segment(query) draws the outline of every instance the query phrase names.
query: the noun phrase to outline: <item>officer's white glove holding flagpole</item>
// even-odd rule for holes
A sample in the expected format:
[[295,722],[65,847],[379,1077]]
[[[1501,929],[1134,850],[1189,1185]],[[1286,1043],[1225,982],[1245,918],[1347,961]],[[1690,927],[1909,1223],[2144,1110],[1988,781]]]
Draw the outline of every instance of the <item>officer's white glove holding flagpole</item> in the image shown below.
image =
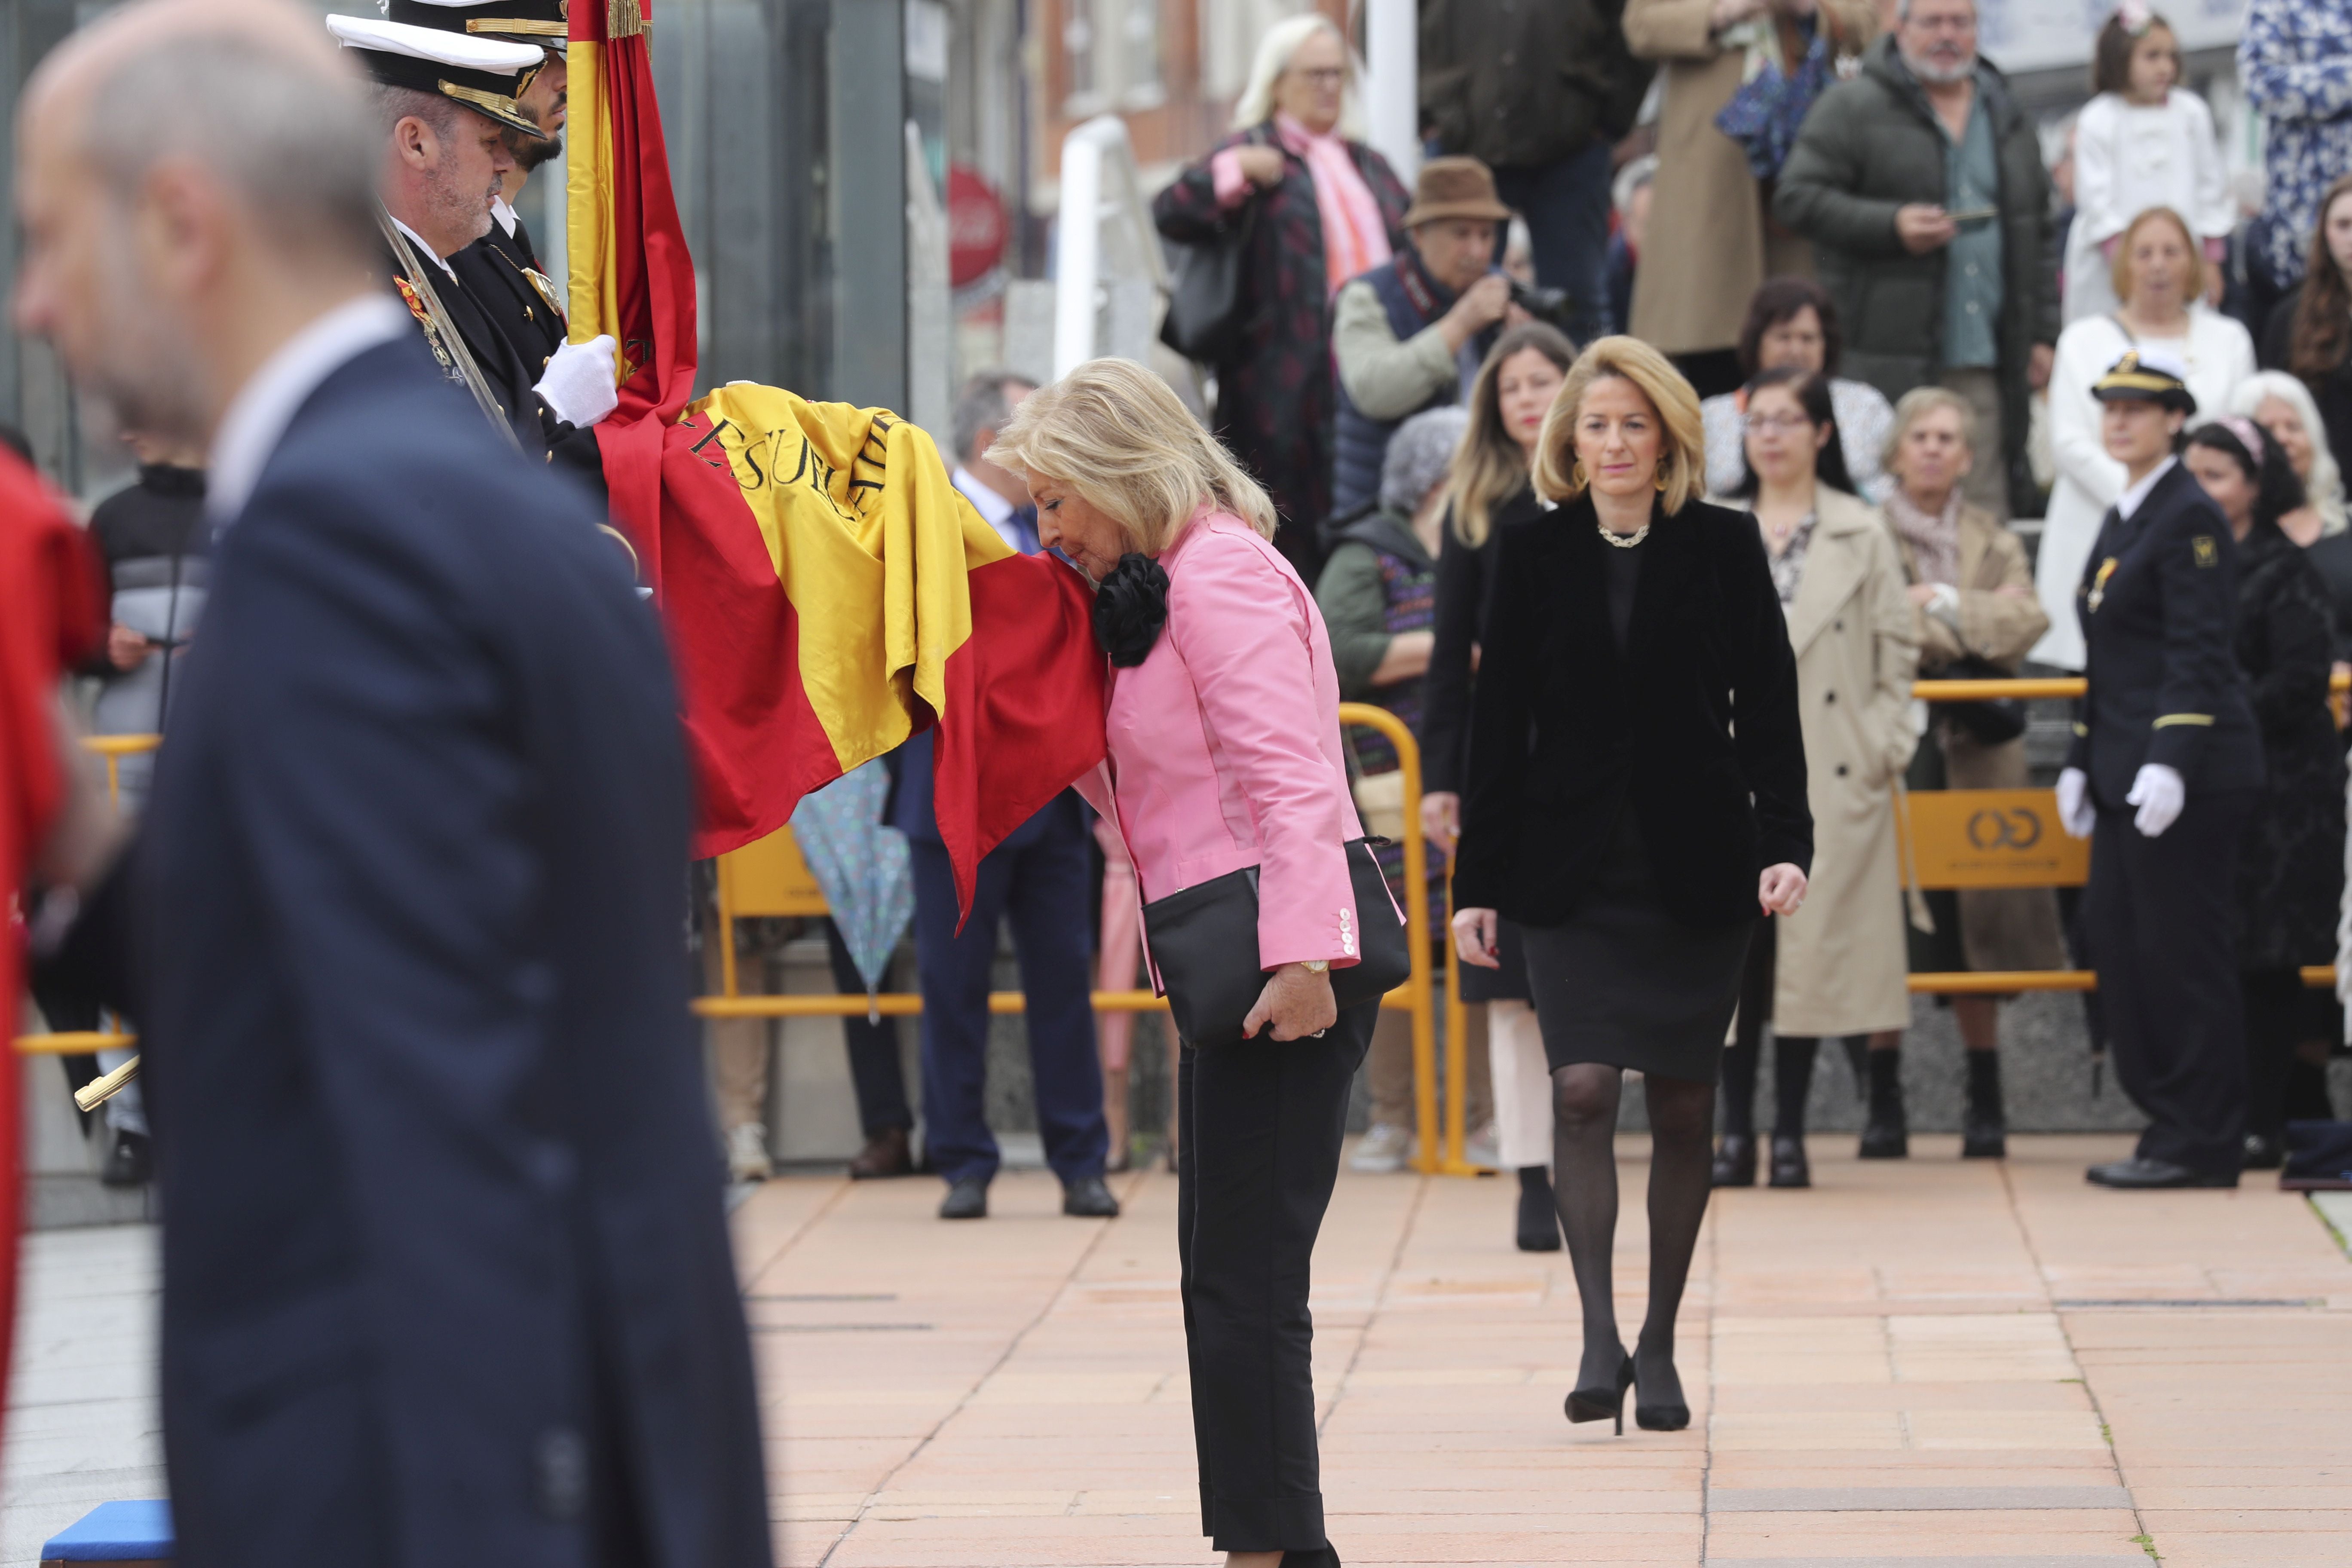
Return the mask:
[[617,405],[616,343],[614,337],[605,333],[583,343],[565,342],[549,360],[541,379],[533,389],[556,418],[582,429],[594,426],[610,415]]

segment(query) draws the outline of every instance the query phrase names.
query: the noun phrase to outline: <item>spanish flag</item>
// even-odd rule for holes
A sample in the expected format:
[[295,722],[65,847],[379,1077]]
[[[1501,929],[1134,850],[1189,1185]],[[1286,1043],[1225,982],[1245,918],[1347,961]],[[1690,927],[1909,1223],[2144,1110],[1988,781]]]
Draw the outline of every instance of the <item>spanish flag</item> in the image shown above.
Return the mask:
[[622,347],[620,406],[596,431],[614,521],[630,539],[667,625],[698,784],[697,855],[720,854],[781,828],[803,795],[935,724],[935,810],[966,909],[981,857],[1103,757],[1105,662],[1092,637],[1090,594],[1082,577],[1055,557],[1017,555],[954,489],[930,437],[887,411],[809,402],[790,392],[738,382],[689,403],[697,345],[693,271],[672,196],[639,0],[594,0],[571,7],[568,224],[573,341],[610,332]]

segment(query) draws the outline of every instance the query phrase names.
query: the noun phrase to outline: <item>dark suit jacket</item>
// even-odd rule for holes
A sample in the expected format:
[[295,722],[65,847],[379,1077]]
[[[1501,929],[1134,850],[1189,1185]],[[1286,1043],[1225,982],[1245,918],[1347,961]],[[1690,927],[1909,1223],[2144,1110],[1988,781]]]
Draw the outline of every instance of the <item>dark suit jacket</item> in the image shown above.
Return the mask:
[[211,615],[188,657],[137,868],[147,985],[144,1045],[165,1205],[163,1403],[181,1568],[476,1563],[766,1568],[771,1550],[752,1377],[681,952],[688,787],[660,630],[579,493],[513,457],[410,338],[346,363],[306,400],[219,549]]
[[1424,788],[1430,792],[1462,792],[1469,746],[1474,652],[1483,643],[1494,597],[1494,565],[1501,532],[1513,522],[1553,516],[1541,509],[1530,488],[1523,486],[1490,512],[1490,530],[1483,545],[1473,547],[1464,543],[1448,512],[1436,567],[1433,653],[1424,682],[1423,710],[1420,732]]
[[1589,500],[1503,529],[1495,566],[1497,585],[1476,685],[1463,835],[1454,882],[1457,908],[1491,908],[1526,925],[1557,925],[1573,916],[1623,809],[1633,809],[1661,900],[1676,920],[1695,927],[1718,927],[1758,918],[1757,876],[1765,866],[1785,862],[1810,868],[1812,842],[1795,661],[1756,524],[1744,514],[1693,501],[1671,518],[1659,511],[1645,542],[1625,656],[1617,651],[1607,599],[1607,550]]
[[2158,763],[2179,770],[2190,794],[2262,785],[2263,752],[2233,644],[2237,603],[2238,550],[2226,520],[2185,466],[2177,465],[2158,480],[2127,522],[2110,508],[2087,562],[2074,601],[2085,638],[2087,693],[2080,701],[2067,765],[2085,771],[2097,804],[2120,810],[2141,764]]

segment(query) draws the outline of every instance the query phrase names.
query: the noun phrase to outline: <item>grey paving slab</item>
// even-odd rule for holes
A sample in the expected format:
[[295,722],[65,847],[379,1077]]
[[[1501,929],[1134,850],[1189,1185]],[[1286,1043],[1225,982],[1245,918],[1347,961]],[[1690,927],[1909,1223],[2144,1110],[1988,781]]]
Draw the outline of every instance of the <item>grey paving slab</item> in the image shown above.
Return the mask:
[[2124,1509],[2133,1507],[2132,1496],[2124,1486],[2074,1486],[1727,1488],[1710,1489],[1706,1500],[1709,1512],[1799,1512]]
[[1729,1558],[1708,1556],[1706,1568],[2119,1568],[2126,1563],[2149,1568],[2150,1559],[2144,1553],[2136,1551],[2102,1555],[1967,1556],[1925,1557],[1913,1556]]
[[37,1563],[40,1544],[100,1502],[167,1496],[156,1388],[156,1321],[160,1285],[156,1226],[144,1224],[36,1232],[25,1237],[16,1343],[11,1375],[5,1447],[0,1447],[0,1568]]

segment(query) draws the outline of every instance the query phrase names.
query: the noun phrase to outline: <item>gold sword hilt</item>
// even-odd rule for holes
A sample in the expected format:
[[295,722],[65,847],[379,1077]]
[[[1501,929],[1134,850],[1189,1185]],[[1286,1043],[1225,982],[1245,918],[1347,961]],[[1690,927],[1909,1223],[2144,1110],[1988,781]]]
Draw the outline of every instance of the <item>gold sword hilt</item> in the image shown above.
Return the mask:
[[92,1112],[136,1079],[142,1058],[134,1056],[121,1066],[75,1091],[74,1098],[78,1107],[84,1113]]

